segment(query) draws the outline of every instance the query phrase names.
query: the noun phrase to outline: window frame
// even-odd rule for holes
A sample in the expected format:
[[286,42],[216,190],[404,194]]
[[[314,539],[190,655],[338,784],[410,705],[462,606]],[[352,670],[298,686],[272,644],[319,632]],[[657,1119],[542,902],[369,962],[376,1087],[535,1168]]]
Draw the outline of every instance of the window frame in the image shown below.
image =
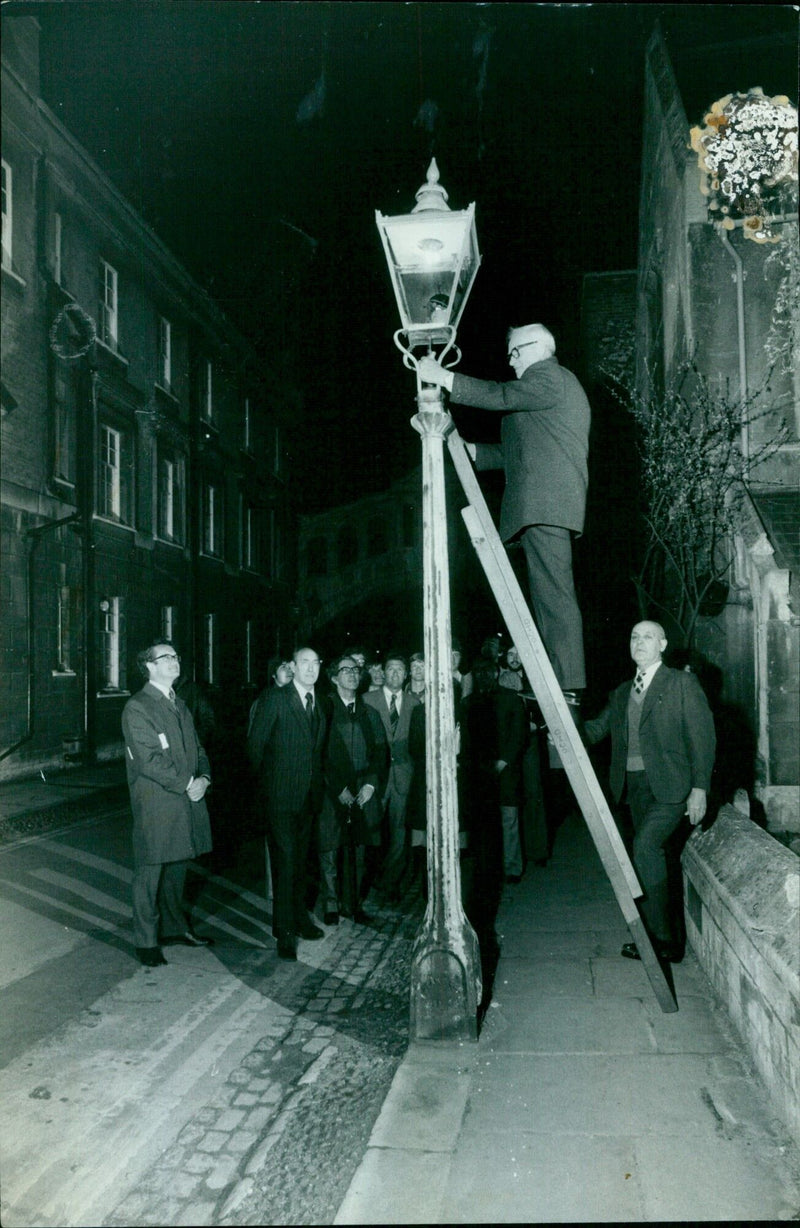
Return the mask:
[[158,315],[158,336],[157,340],[158,352],[158,383],[166,391],[171,393],[172,387],[172,323],[166,316]]
[[[161,541],[174,545],[183,545],[185,540],[185,478],[186,468],[185,457],[181,452],[159,440],[156,444],[156,537]],[[165,474],[168,469],[168,480],[165,484]]]
[[[129,428],[111,418],[102,417],[98,425],[96,513],[101,519],[134,528],[134,473],[133,434]],[[112,435],[116,440],[116,465],[110,464],[108,459],[109,451],[107,444]],[[108,485],[106,474],[112,472],[110,505],[107,497]]]
[[202,553],[208,557],[222,559],[224,552],[224,489],[221,482],[208,479],[203,484],[202,533]]
[[251,413],[251,400],[249,396],[243,397],[243,423],[242,450],[248,454],[252,454],[252,443],[251,430],[252,426]]
[[212,686],[216,684],[217,672],[216,636],[217,632],[215,612],[207,612],[202,615],[203,629],[203,661],[204,679],[207,684]]
[[2,220],[2,233],[1,237],[2,253],[2,267],[11,269],[13,262],[13,223],[14,219],[13,198],[13,167],[6,159],[2,157],[2,180],[0,184]]
[[214,388],[213,363],[211,359],[204,359],[204,371],[200,413],[201,418],[207,424],[213,424],[215,420],[214,409]]
[[98,317],[99,328],[98,333],[99,341],[116,354],[119,348],[118,287],[118,271],[109,262],[101,258],[100,263],[100,287]]
[[53,481],[74,490],[77,482],[77,402],[71,368],[67,363],[57,359],[54,366],[52,396],[53,396],[52,426],[53,432],[52,475]]
[[98,697],[127,693],[126,687],[125,666],[124,599],[120,595],[102,599],[99,605],[100,622],[98,628]]

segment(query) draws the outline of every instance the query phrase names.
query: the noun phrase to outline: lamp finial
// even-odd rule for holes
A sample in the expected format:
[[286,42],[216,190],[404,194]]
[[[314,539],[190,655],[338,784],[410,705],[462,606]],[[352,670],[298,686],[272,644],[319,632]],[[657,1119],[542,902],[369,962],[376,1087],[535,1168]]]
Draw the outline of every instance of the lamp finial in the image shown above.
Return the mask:
[[439,183],[439,172],[435,157],[431,161],[427,172],[426,183],[416,192],[417,203],[411,213],[426,211],[450,211],[447,203],[448,195],[444,188]]

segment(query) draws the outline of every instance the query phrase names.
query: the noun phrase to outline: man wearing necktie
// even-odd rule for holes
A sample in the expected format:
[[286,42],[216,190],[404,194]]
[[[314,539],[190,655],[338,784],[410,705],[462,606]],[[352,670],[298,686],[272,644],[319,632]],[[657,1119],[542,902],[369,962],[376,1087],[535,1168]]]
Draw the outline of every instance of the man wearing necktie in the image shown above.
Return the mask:
[[184,911],[183,890],[189,861],[212,850],[211,830],[204,796],[210,782],[210,767],[187,706],[172,689],[180,674],[180,658],[170,643],[159,640],[138,653],[137,664],[146,685],[126,702],[122,715],[122,728],[126,749],[126,766],[133,818],[134,869],[132,887],[134,941],[139,962],[150,967],[166,963],[160,946],[179,943],[194,947],[210,945],[211,940],[193,933]]
[[[694,827],[705,815],[716,745],[714,721],[705,696],[694,674],[668,668],[661,659],[668,644],[663,628],[656,622],[644,621],[633,626],[629,650],[636,667],[635,677],[614,690],[604,711],[585,725],[585,740],[591,744],[610,734],[612,741],[610,786],[617,803],[625,796],[631,812],[634,830],[633,863],[645,895],[639,905],[655,948],[662,958],[677,963],[682,956],[680,943],[671,926],[667,863],[664,846],[686,814]],[[640,958],[634,942],[624,944],[621,954],[628,958]]]
[[247,740],[249,758],[257,776],[261,800],[265,808],[267,845],[269,850],[273,893],[273,932],[277,940],[279,958],[297,959],[297,937],[313,940],[323,937],[324,931],[311,920],[306,905],[306,865],[313,826],[323,800],[322,753],[327,723],[315,692],[321,662],[315,649],[303,646],[294,653],[294,676],[290,683],[282,687],[269,687],[261,693],[253,710]]
[[381,812],[380,807],[388,774],[388,751],[386,735],[377,712],[365,704],[359,690],[361,671],[354,654],[347,654],[334,660],[329,675],[336,691],[326,701],[328,732],[324,754],[325,795],[318,828],[323,918],[325,924],[338,924],[340,912],[362,922],[366,919],[360,906],[364,881],[365,847],[379,845]]
[[408,857],[408,844],[406,824],[406,812],[410,787],[414,772],[414,763],[409,752],[408,740],[412,712],[419,702],[409,691],[402,691],[409,670],[404,657],[392,653],[384,662],[385,684],[379,691],[369,692],[363,697],[364,701],[377,712],[383,724],[389,746],[390,758],[389,774],[382,802],[388,830],[387,844],[379,890],[391,903],[400,899],[400,884],[407,867]]

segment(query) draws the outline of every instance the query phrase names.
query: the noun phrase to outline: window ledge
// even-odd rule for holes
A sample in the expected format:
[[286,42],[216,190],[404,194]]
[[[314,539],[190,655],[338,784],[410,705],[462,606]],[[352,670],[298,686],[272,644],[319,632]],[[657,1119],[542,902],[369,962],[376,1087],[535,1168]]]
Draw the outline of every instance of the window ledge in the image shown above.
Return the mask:
[[93,518],[94,521],[123,530],[129,533],[136,533],[135,526],[126,523],[114,518],[95,511]]
[[97,336],[96,343],[102,353],[103,353],[126,370],[129,368],[129,361],[119,350],[114,348]]
[[27,283],[19,274],[15,272],[12,266],[3,262],[2,267],[2,272],[3,278],[7,280],[18,289],[26,289]]
[[155,534],[155,539],[159,544],[174,548],[181,550],[184,548],[184,543],[178,539],[162,536],[159,534]]
[[76,671],[69,669],[53,669],[51,672],[51,676],[55,678],[76,678],[77,676]]
[[121,698],[130,696],[131,692],[126,689],[116,689],[112,688],[110,689],[96,692],[96,698],[99,699]]
[[156,380],[154,384],[154,389],[157,394],[162,397],[175,406],[179,406],[180,402],[179,399],[171,387],[168,387]]
[[209,552],[201,549],[200,554],[201,558],[221,564],[225,561],[222,555]]

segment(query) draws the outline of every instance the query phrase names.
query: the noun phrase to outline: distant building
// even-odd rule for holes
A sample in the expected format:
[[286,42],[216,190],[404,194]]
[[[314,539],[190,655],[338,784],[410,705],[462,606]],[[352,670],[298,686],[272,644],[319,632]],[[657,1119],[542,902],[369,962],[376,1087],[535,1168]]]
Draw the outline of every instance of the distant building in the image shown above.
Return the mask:
[[[633,369],[640,394],[663,391],[685,360],[692,357],[700,373],[741,400],[761,390],[758,420],[747,430],[743,445],[751,457],[786,423],[786,439],[768,460],[752,467],[746,483],[745,519],[730,548],[731,565],[718,610],[701,617],[695,645],[723,673],[723,699],[746,715],[757,741],[756,791],[774,830],[800,828],[800,374],[770,368],[767,340],[774,322],[782,270],[775,261],[765,262],[773,248],[746,240],[740,223],[728,231],[715,224],[701,192],[697,156],[690,148],[690,128],[663,38],[657,28],[646,51],[644,129]],[[624,356],[614,342],[613,317],[620,315],[620,291],[631,281],[628,272],[593,276],[584,287],[584,338],[589,344],[588,368],[596,375],[601,364]],[[797,245],[796,197],[793,213],[771,223],[784,245]],[[747,90],[753,82],[731,80],[730,91]]]
[[[349,644],[362,645],[373,654],[394,649],[408,653],[423,649],[422,473],[419,467],[381,493],[368,495],[318,514],[299,517],[299,638],[309,638],[325,655],[344,650]],[[498,618],[495,604],[458,511],[466,504],[463,491],[448,458],[445,471],[451,591],[451,617],[453,634],[461,640],[466,654],[477,650],[484,635],[496,628]]]
[[243,719],[255,690],[266,678],[268,658],[291,643],[295,545],[283,461],[283,424],[292,417],[291,394],[266,374],[251,348],[40,99],[38,80],[38,23],[31,16],[4,17],[2,83],[2,689],[0,708],[0,776],[19,775],[71,755],[107,758],[120,754],[120,714],[127,695],[139,687],[135,651],[156,636],[175,641],[183,658],[183,676],[206,684],[228,723]]

